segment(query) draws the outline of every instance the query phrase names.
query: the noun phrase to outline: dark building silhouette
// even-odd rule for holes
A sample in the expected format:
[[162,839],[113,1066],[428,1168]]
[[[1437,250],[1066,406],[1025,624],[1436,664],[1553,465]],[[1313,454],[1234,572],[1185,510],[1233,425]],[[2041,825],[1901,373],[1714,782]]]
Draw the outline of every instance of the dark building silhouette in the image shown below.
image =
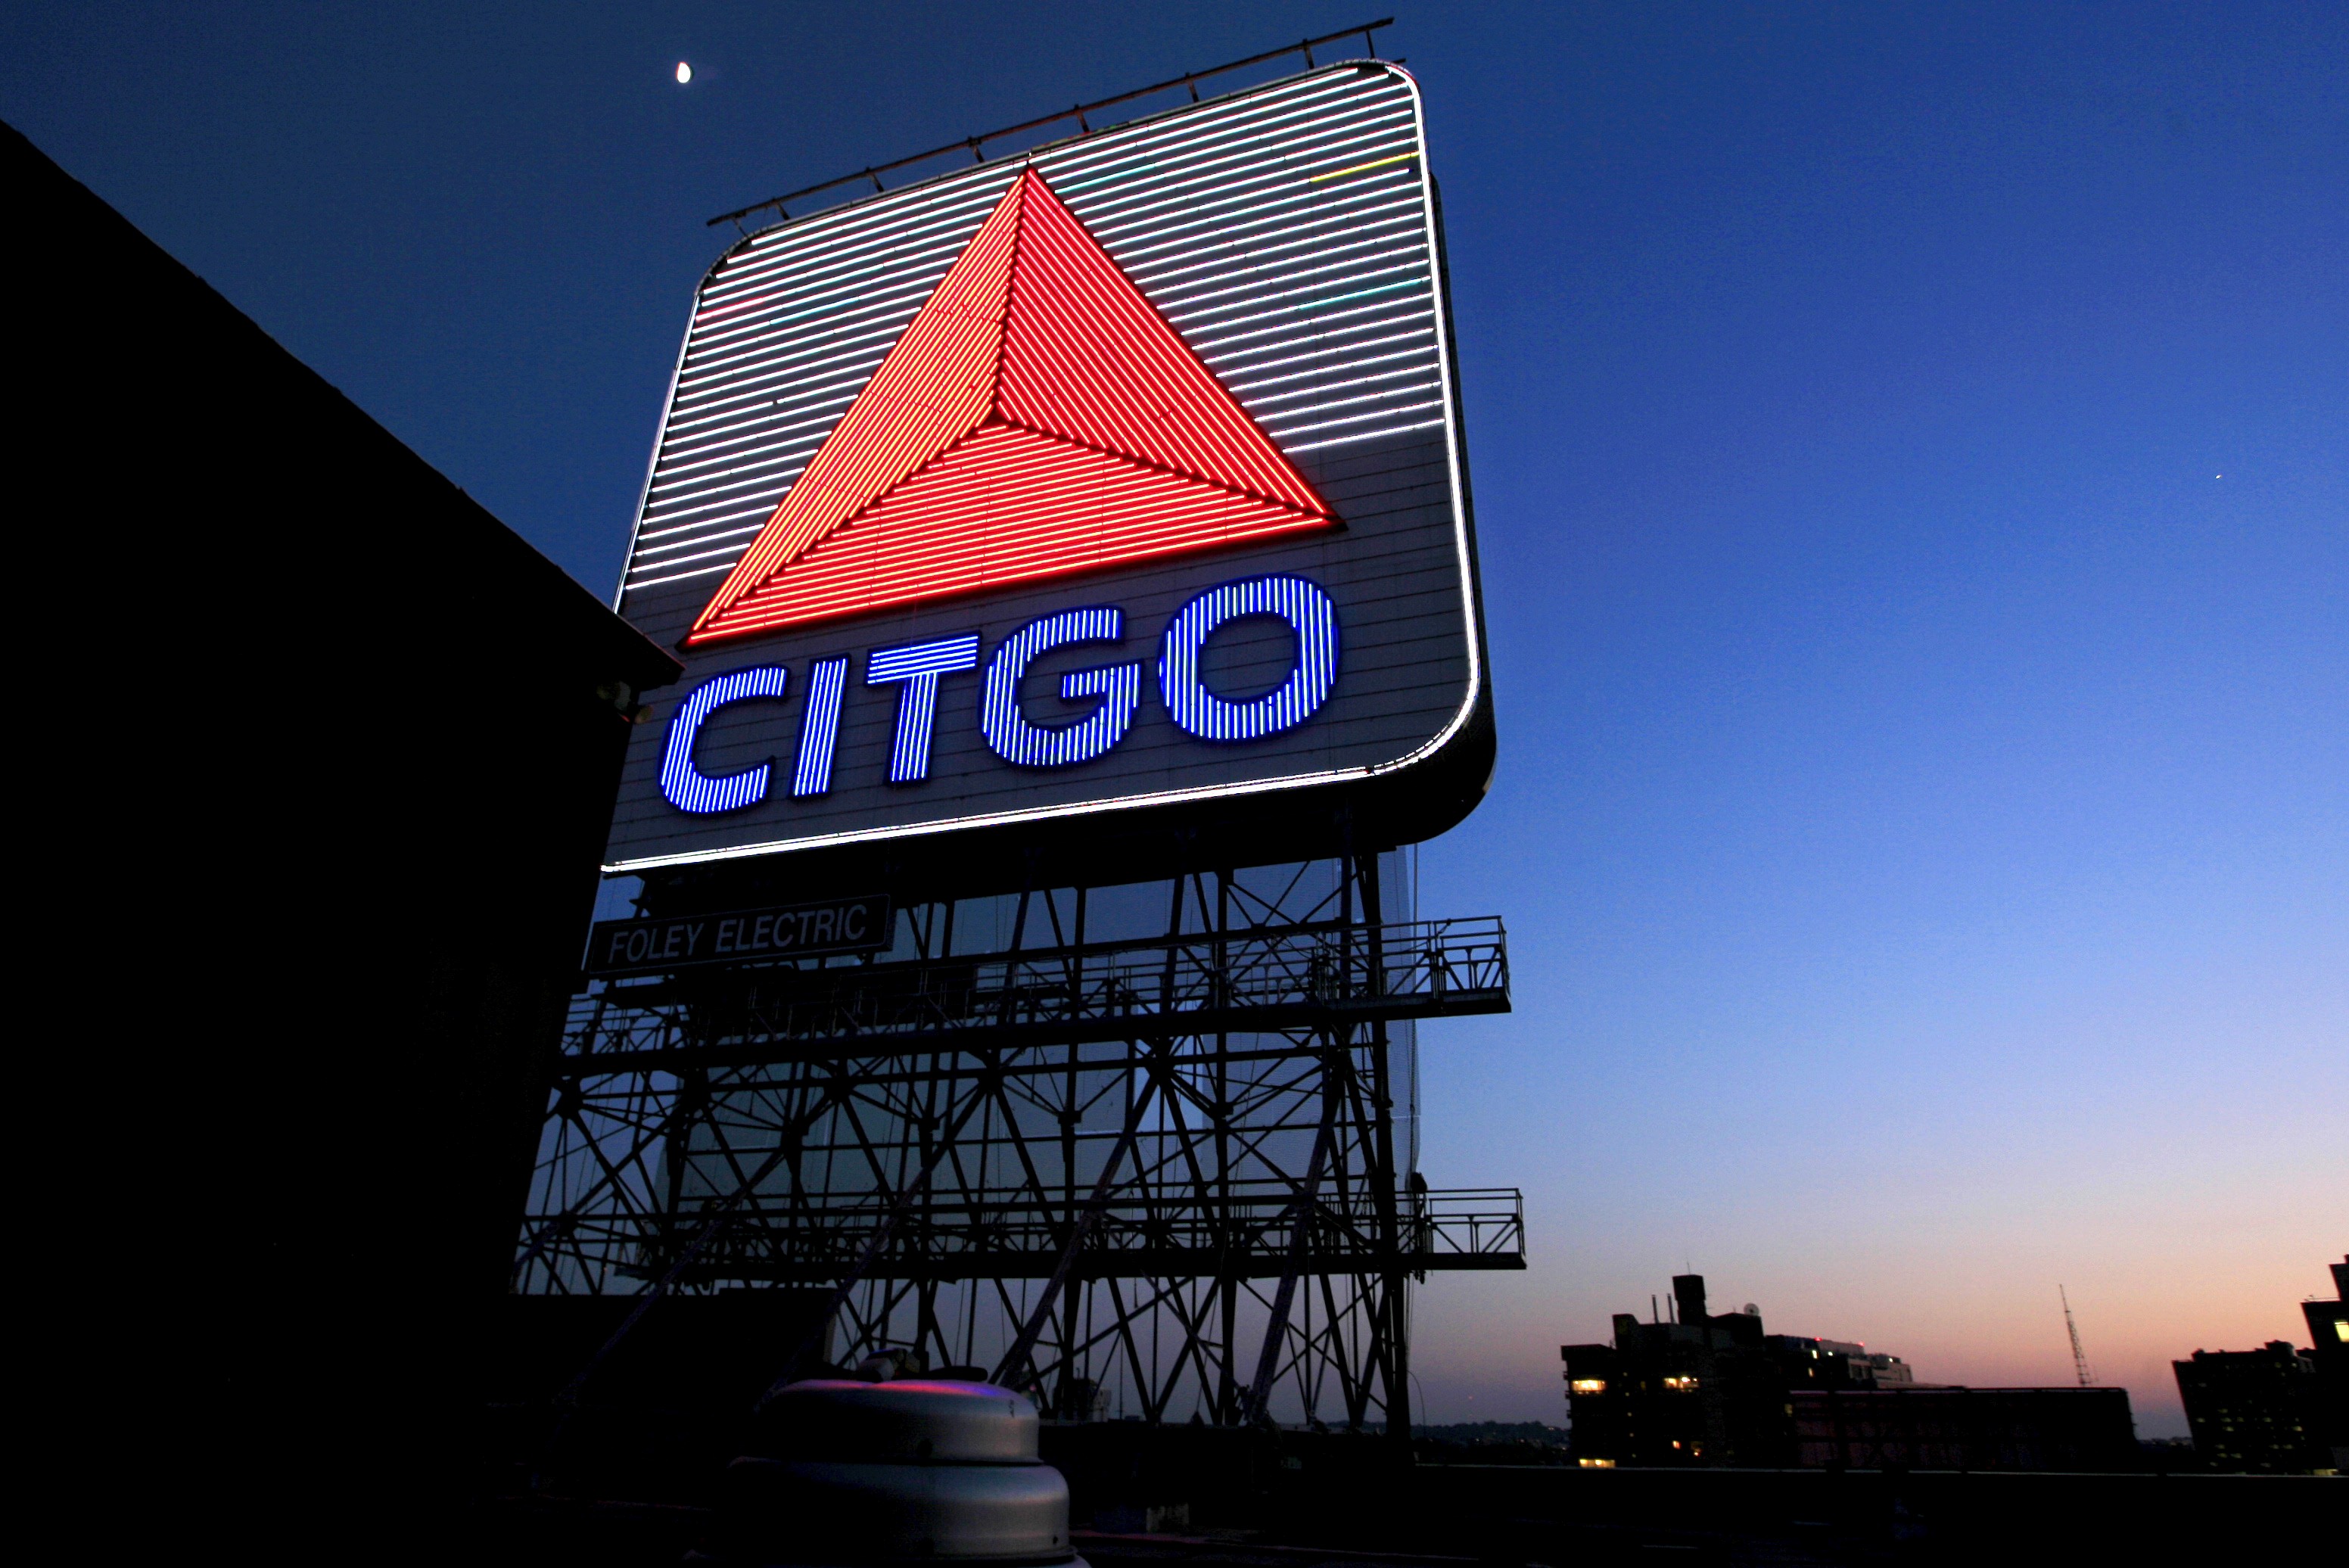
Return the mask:
[[2333,1471],[2349,1474],[2349,1255],[2344,1261],[2329,1265],[2334,1287],[2333,1299],[2312,1298],[2301,1304],[2312,1342],[2311,1357],[2314,1365],[2317,1387],[2317,1438]]
[[[1615,1315],[1613,1344],[1562,1346],[1573,1429],[1572,1452],[1583,1463],[1637,1465],[1783,1465],[1792,1462],[1791,1432],[1784,1409],[1786,1376],[1764,1337],[1758,1312],[1707,1313],[1703,1277],[1691,1274],[1674,1277],[1671,1321],[1642,1323],[1632,1314]],[[1804,1369],[1817,1378],[1848,1377],[1850,1357],[1822,1351],[1810,1341]]]
[[2288,1341],[2276,1340],[2257,1350],[2236,1352],[2196,1350],[2189,1359],[2172,1362],[2199,1461],[2204,1469],[2220,1471],[2302,1472],[2322,1467],[2317,1429],[2316,1375],[2313,1357],[2294,1349]]
[[1581,1466],[1890,1467],[1982,1470],[2126,1470],[2137,1467],[2137,1452],[2127,1392],[2117,1388],[1982,1389],[1918,1384],[1905,1361],[1851,1342],[1765,1333],[1757,1309],[1709,1314],[1702,1275],[1674,1276],[1671,1320],[1642,1323],[1633,1314],[1616,1315],[1612,1344],[1561,1346],[1571,1416],[1571,1454]]
[[37,762],[23,773],[11,895],[36,945],[16,954],[21,1026],[54,1077],[18,1089],[55,1130],[53,1234],[34,1241],[60,1320],[46,1360],[69,1386],[62,1428],[43,1436],[131,1503],[93,1519],[90,1550],[114,1556],[140,1522],[254,1559],[408,1553],[461,1491],[479,1367],[508,1277],[565,1006],[576,976],[630,720],[679,666],[14,130],[0,127],[10,346],[19,713]]
[[2196,1350],[2189,1358],[2172,1363],[2201,1468],[2213,1471],[2286,1473],[2336,1472],[2349,1469],[2349,1422],[2344,1422],[2344,1380],[2349,1377],[2349,1257],[2342,1263],[2330,1265],[2335,1289],[2333,1299],[2307,1299],[2301,1305],[2313,1341],[2311,1349],[2296,1350],[2287,1340],[2275,1340],[2258,1349],[2240,1352]]
[[2138,1469],[2140,1455],[2126,1389],[2112,1387],[1972,1388],[1960,1386],[1791,1390],[1788,1396],[1797,1465],[1816,1468],[2104,1471]]

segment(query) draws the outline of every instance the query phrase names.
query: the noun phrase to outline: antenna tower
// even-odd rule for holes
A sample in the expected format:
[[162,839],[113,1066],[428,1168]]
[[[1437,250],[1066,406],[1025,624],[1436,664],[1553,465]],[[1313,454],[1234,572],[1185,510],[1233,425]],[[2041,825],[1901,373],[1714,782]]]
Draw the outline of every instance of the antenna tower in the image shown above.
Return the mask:
[[2063,1303],[2064,1317],[2078,1383],[2083,1387],[2094,1386],[2095,1378],[2085,1353],[2064,1288],[2059,1283],[2059,1299]]

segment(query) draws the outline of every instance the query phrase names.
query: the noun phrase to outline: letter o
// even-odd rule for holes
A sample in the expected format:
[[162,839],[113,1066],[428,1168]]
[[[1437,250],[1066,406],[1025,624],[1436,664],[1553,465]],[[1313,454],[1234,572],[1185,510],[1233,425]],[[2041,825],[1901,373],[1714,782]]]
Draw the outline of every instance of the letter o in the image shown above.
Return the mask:
[[[1177,612],[1165,631],[1157,671],[1161,691],[1173,722],[1189,735],[1216,743],[1255,740],[1301,725],[1328,699],[1338,676],[1340,644],[1335,605],[1323,589],[1302,576],[1269,575],[1227,583],[1197,595]],[[1200,656],[1210,635],[1234,620],[1268,615],[1286,621],[1295,636],[1299,660],[1285,682],[1274,690],[1245,702],[1231,702],[1208,690],[1200,675]]]

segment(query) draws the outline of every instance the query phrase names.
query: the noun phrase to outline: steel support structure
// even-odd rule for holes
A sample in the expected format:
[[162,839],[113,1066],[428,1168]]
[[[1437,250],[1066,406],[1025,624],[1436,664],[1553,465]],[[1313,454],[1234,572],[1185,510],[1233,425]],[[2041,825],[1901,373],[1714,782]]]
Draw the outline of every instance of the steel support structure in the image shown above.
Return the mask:
[[[1515,1191],[1429,1191],[1415,1171],[1415,1022],[1507,1008],[1506,936],[1495,919],[1413,922],[1392,852],[1117,886],[1062,888],[901,908],[891,949],[862,959],[695,972],[598,986],[575,999],[513,1277],[520,1292],[608,1294],[831,1286],[837,1314],[818,1357],[845,1362],[888,1345],[1034,1390],[1050,1413],[1235,1424],[1265,1419],[1408,1429],[1408,1284],[1431,1271],[1523,1267],[1522,1205]],[[792,1347],[777,1346],[775,1374],[792,1372]]]

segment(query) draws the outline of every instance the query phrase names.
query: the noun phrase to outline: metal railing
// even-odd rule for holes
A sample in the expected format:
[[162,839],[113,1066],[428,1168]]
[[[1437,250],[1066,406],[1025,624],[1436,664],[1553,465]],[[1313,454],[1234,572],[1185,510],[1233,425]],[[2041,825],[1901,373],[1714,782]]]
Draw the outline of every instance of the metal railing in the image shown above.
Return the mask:
[[899,1037],[924,1047],[1118,1039],[1148,1033],[1234,1031],[1343,1024],[1355,1015],[1402,1019],[1506,1011],[1509,987],[1506,933],[1496,917],[1370,926],[1329,923],[962,958],[807,969],[780,967],[731,982],[723,995],[698,988],[690,977],[614,988],[574,1000],[564,1072],[619,1070],[689,1051],[711,1061],[764,1059],[781,1047],[868,1050]]
[[740,229],[741,219],[771,209],[782,218],[790,218],[785,203],[869,181],[876,193],[886,190],[880,176],[967,150],[976,161],[985,161],[987,143],[1073,119],[1083,135],[1098,129],[1090,120],[1093,113],[1178,88],[1188,88],[1193,102],[1199,101],[1198,83],[1251,66],[1302,52],[1309,69],[1314,67],[1314,48],[1359,36],[1372,57],[1377,57],[1373,33],[1392,24],[1391,16],[1184,75],[1107,98],[1080,104],[1028,121],[970,137],[783,194],[709,219],[706,227],[732,222]]
[[[1258,1191],[1206,1202],[1176,1189],[1122,1192],[1111,1200],[1088,1233],[1075,1271],[1084,1277],[1232,1274],[1266,1278],[1299,1267],[1309,1272],[1375,1272],[1390,1264],[1411,1273],[1522,1268],[1524,1253],[1523,1202],[1514,1188],[1418,1191],[1395,1206],[1392,1245],[1384,1239],[1390,1219],[1368,1192],[1324,1193],[1305,1204],[1271,1183],[1248,1183]],[[899,1225],[885,1253],[868,1268],[872,1277],[1041,1278],[1052,1273],[1075,1222],[1067,1205],[1038,1205],[1031,1192],[1008,1189],[999,1195],[974,1191],[920,1207]],[[686,1276],[809,1284],[828,1280],[853,1265],[890,1205],[886,1195],[779,1193],[757,1195],[730,1210],[718,1236],[704,1242]],[[631,1249],[636,1258],[623,1272],[645,1278],[661,1275],[718,1212],[712,1199],[656,1218],[609,1217],[602,1242]]]

